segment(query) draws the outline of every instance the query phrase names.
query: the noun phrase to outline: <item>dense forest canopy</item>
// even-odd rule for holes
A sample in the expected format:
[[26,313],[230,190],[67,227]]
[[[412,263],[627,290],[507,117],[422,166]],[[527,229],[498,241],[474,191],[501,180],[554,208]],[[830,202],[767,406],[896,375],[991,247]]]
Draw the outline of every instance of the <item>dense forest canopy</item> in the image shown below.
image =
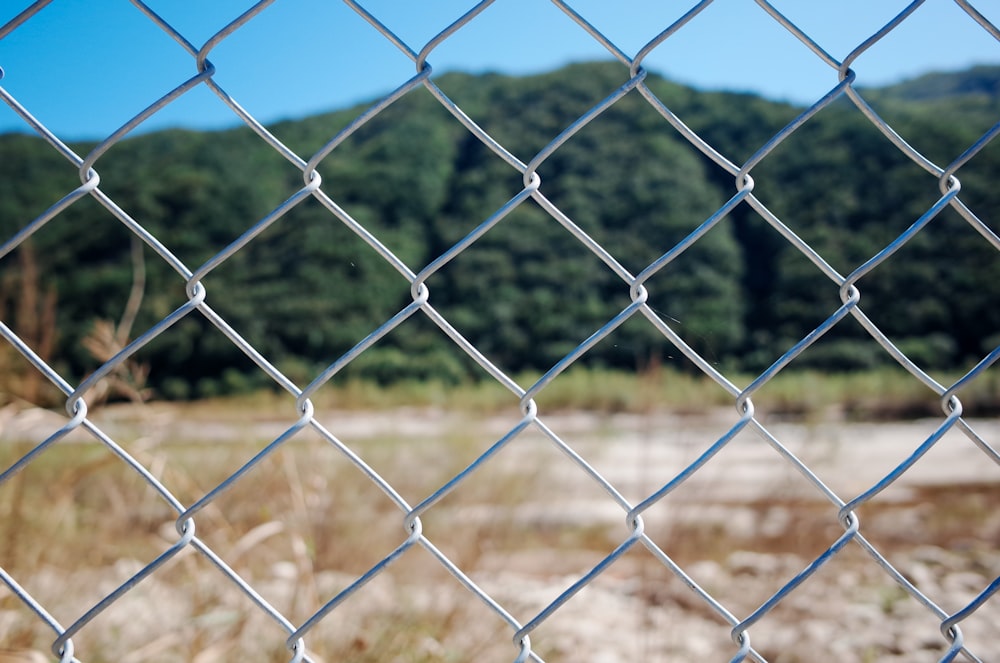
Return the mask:
[[[208,305],[290,378],[304,384],[412,300],[408,281],[320,203],[309,198],[205,277]],[[490,151],[421,87],[395,103],[339,146],[320,165],[324,192],[417,273],[523,189],[522,175]],[[546,370],[630,303],[627,285],[535,202],[528,200],[428,280],[432,304],[503,371]],[[73,382],[94,369],[116,333],[140,334],[186,301],[184,279],[91,197],[84,197],[46,224],[26,243],[0,259],[0,318]],[[634,90],[555,151],[540,167],[543,194],[634,275],[662,255],[716,211],[736,190],[733,177],[689,144]],[[726,369],[759,372],[841,306],[837,286],[746,204],[739,207],[649,281],[650,303],[697,351]],[[848,100],[842,98],[810,119],[752,171],[759,199],[843,275],[851,272],[915,222],[941,196],[937,180],[898,151]],[[124,140],[98,159],[102,190],[194,271],[303,186],[302,173],[247,128],[219,132],[163,131]],[[909,356],[927,369],[970,367],[1000,342],[1000,256],[963,218],[947,208],[889,261],[861,279],[862,308]],[[621,65],[592,62],[533,77],[447,74],[436,82],[475,121],[524,163],[627,78]],[[932,75],[862,94],[905,140],[943,168],[1000,120],[1000,67],[978,67],[963,73]],[[235,345],[196,312],[157,338],[135,358],[162,397],[193,397],[255,388],[271,382]],[[802,109],[745,94],[696,91],[650,75],[647,83],[672,111],[732,162],[742,163]],[[69,163],[37,137],[0,135],[0,241],[5,241],[76,186],[80,178]],[[406,378],[469,379],[482,374],[427,318],[418,313],[346,369],[385,382]],[[633,370],[660,361],[686,370],[688,363],[646,320],[636,316],[586,355],[584,364]],[[795,366],[850,371],[892,361],[853,320],[846,320],[794,362]],[[961,199],[989,225],[1000,214],[1000,145],[990,144],[959,171]],[[275,135],[299,155],[312,155],[364,109],[360,107],[272,126]],[[139,272],[144,292],[132,325],[121,326]],[[24,361],[7,358],[5,370],[23,370]],[[73,145],[80,155],[93,146]]]

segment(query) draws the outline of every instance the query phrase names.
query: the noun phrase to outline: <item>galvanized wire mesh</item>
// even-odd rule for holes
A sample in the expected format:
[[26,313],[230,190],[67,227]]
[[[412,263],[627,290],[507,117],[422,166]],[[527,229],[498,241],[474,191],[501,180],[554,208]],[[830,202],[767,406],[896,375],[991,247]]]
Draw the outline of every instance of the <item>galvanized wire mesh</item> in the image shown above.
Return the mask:
[[[863,310],[859,280],[884,263],[946,208],[954,210],[993,247],[1000,251],[1000,238],[959,197],[962,168],[1000,133],[999,122],[948,163],[939,165],[916,150],[875,112],[855,85],[854,62],[868,49],[891,34],[923,3],[915,1],[840,61],[764,0],[756,4],[836,73],[835,85],[741,164],[707,143],[646,86],[643,63],[652,52],[684,29],[712,0],[701,2],[632,55],[623,51],[569,2],[553,0],[569,20],[593,38],[621,65],[621,85],[566,127],[535,155],[514,155],[437,87],[431,63],[435,49],[477,20],[491,2],[478,3],[425,44],[408,44],[360,0],[346,3],[374,29],[413,62],[416,73],[360,115],[313,154],[300,155],[288,148],[217,82],[211,51],[258,17],[273,0],[260,1],[199,47],[140,0],[131,3],[191,57],[194,75],[172,88],[84,155],[77,154],[2,86],[0,96],[31,128],[79,171],[81,184],[11,237],[1,238],[0,258],[12,253],[33,234],[84,197],[92,197],[166,262],[186,285],[187,301],[143,332],[83,381],[73,385],[1,320],[0,335],[65,395],[66,423],[43,438],[0,475],[0,491],[49,449],[71,455],[75,448],[58,443],[79,430],[112,452],[176,514],[174,541],[66,624],[52,616],[58,606],[44,604],[0,561],[0,577],[13,599],[52,632],[51,651],[62,661],[103,660],[100,652],[77,651],[73,639],[98,617],[184,553],[195,551],[215,569],[212,582],[228,584],[247,599],[245,610],[263,614],[282,630],[289,661],[319,660],[310,652],[310,636],[319,625],[336,621],[351,611],[348,601],[397,562],[422,548],[462,586],[468,601],[485,605],[506,627],[511,660],[543,660],[532,638],[582,591],[611,569],[627,569],[622,560],[631,550],[643,548],[688,588],[695,609],[708,610],[720,629],[728,629],[732,643],[729,651],[716,651],[712,660],[768,660],[751,640],[756,627],[825,566],[851,547],[863,549],[895,587],[917,602],[940,630],[927,658],[981,660],[963,638],[963,622],[988,605],[1000,586],[1000,577],[980,587],[961,605],[941,605],[941,598],[925,592],[868,538],[858,510],[899,480],[950,431],[960,431],[993,469],[1000,461],[997,449],[963,416],[962,391],[1000,357],[998,346],[956,382],[942,385],[896,347]],[[169,482],[90,418],[88,400],[97,385],[147,345],[187,316],[203,316],[296,400],[289,426],[247,462],[233,465],[230,476],[190,503],[177,498]],[[399,509],[397,546],[322,602],[307,618],[295,621],[273,605],[226,561],[233,551],[212,548],[199,533],[227,491],[255,482],[251,471],[307,429],[327,441],[327,451],[351,463]],[[519,401],[521,416],[484,451],[417,503],[410,502],[316,415],[312,400],[342,369],[412,316],[425,316],[452,340],[454,352],[466,355]],[[213,298],[228,296],[203,284],[208,276],[296,207],[312,198],[328,210],[330,222],[347,226],[409,283],[413,301],[387,320],[373,321],[373,332],[304,385],[284,375],[212,307]],[[632,302],[566,355],[533,384],[520,384],[465,338],[431,302],[428,279],[527,201],[533,201],[617,276]],[[163,108],[199,86],[208,89],[262,140],[302,173],[302,186],[205,263],[190,266],[101,189],[101,158]],[[637,501],[627,499],[614,480],[597,470],[575,447],[573,438],[552,428],[534,400],[562,373],[629,319],[644,319],[732,398],[737,413],[731,426],[674,475],[655,478],[657,487]],[[470,133],[523,178],[523,189],[497,210],[483,210],[482,223],[427,265],[408,265],[326,191],[316,168],[361,127],[411,91],[424,88]],[[596,486],[627,526],[616,547],[596,564],[572,576],[560,594],[529,613],[488,591],[436,544],[449,530],[430,535],[423,523],[443,499],[477,480],[500,452],[521,443],[527,434],[540,435],[561,453],[560,462]],[[773,587],[771,595],[750,613],[737,614],[666,552],[664,544],[646,532],[643,515],[700,472],[745,431],[755,431],[777,454],[771,459],[797,471],[834,514],[844,530],[796,574]],[[574,135],[628,95],[643,97],[671,128],[734,179],[732,197],[659,258],[634,275],[548,198],[537,170]],[[742,389],[685,341],[670,320],[648,304],[647,282],[740,206],[750,207],[837,287],[842,305]],[[894,360],[939,397],[943,415],[932,432],[907,452],[894,468],[855,496],[837,493],[771,429],[755,416],[754,395],[824,334],[850,317],[857,321]],[[941,196],[909,228],[848,274],[841,274],[754,195],[754,169],[813,116],[847,98],[897,149],[935,179]],[[43,11],[59,11],[58,3],[35,2],[0,29],[1,40]],[[968,2],[956,0],[972,26],[1000,41],[1000,31]],[[590,661],[586,651],[572,657]]]

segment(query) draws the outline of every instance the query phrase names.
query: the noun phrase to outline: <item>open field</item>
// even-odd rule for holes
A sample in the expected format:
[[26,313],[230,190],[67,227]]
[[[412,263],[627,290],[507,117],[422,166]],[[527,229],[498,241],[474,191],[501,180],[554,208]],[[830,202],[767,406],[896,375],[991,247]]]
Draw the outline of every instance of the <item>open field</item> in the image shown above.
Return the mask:
[[[279,447],[195,516],[197,536],[289,620],[298,625],[406,539],[402,510],[329,441],[307,427]],[[521,623],[528,621],[630,536],[623,510],[565,451],[531,425],[422,516],[425,537]],[[45,451],[0,488],[0,564],[65,627],[176,541],[175,512],[140,476],[86,433],[78,430]],[[755,431],[746,428],[691,478],[643,513],[646,533],[703,588],[741,620],[841,536],[836,507]],[[912,584],[948,613],[962,608],[1000,574],[1000,470],[965,435],[953,429],[894,484],[858,510],[862,533]],[[202,554],[188,547],[135,587],[73,637],[77,657],[85,661],[289,661],[285,632]],[[323,619],[305,638],[314,661],[511,661],[517,656],[512,630],[418,544]],[[545,661],[728,661],[735,653],[727,623],[646,549],[637,544],[531,633],[533,648]],[[897,585],[860,547],[851,543],[750,630],[753,646],[770,661],[937,661],[948,647],[933,613]],[[296,421],[294,408],[154,404],[103,408],[92,419],[187,506],[197,501]],[[519,422],[516,407],[475,416],[474,410],[428,406],[371,412],[317,408],[316,419],[385,480],[412,506],[436,491]],[[739,419],[732,410],[712,409],[698,414],[541,412],[542,421],[634,505],[653,493],[723,435]],[[878,424],[819,418],[795,421],[761,418],[768,430],[841,498],[848,501],[878,481],[934,431],[940,418]],[[6,409],[0,426],[0,464],[4,468],[66,421],[48,411]],[[0,647],[47,649],[55,636],[12,595],[0,593]],[[994,597],[961,624],[966,643],[983,661],[1000,658],[1000,602]],[[1000,420],[970,421],[986,442],[1000,440]]]

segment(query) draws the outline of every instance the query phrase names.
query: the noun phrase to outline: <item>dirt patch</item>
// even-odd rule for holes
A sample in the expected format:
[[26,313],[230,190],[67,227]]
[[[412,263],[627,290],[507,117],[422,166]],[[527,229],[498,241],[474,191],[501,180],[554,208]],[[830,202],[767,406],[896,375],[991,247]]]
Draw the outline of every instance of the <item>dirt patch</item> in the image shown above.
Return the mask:
[[[488,601],[525,625],[568,591],[573,594],[531,632],[532,647],[545,661],[730,660],[738,648],[729,635],[734,623],[750,616],[844,536],[840,503],[871,494],[855,511],[863,541],[850,541],[749,629],[754,649],[769,660],[893,661],[938,660],[950,645],[940,632],[941,617],[971,604],[1000,574],[1000,471],[976,443],[958,429],[946,432],[914,465],[876,495],[871,489],[915,452],[942,423],[934,419],[889,424],[765,422],[765,431],[742,430],[686,481],[675,480],[736,423],[734,412],[707,416],[559,413],[515,436],[421,515],[424,538],[321,621],[306,639],[313,661],[514,660],[514,628]],[[290,622],[300,624],[406,540],[405,511],[439,490],[521,421],[519,411],[481,419],[442,410],[401,410],[381,413],[321,412],[316,417],[337,443],[308,428],[257,463],[195,516],[198,538]],[[73,432],[0,487],[0,566],[66,626],[178,540],[175,510],[139,475],[86,432]],[[285,631],[203,554],[187,547],[73,637],[79,661],[207,661],[227,657],[286,662]],[[185,506],[197,503],[295,423],[295,415],[187,417],[182,410],[160,405],[140,412],[110,408],[93,419]],[[58,413],[5,411],[0,442],[4,467],[66,423]],[[0,646],[48,649],[54,634],[9,591],[0,595]],[[967,645],[982,660],[1000,659],[1000,604],[990,598],[960,625]],[[632,541],[626,506],[649,502],[642,515],[645,540]],[[982,440],[1000,440],[1000,421],[969,422]],[[882,564],[889,563],[910,588],[893,578]],[[442,559],[462,570],[464,581],[452,574]]]

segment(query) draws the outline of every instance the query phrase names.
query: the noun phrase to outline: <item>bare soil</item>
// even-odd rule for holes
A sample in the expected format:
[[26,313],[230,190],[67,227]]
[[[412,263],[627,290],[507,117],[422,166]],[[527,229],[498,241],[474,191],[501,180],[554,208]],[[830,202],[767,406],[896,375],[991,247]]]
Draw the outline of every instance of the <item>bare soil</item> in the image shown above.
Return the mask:
[[[513,628],[486,603],[490,599],[521,624],[527,623],[631,538],[623,500],[634,506],[658,492],[738,422],[735,411],[698,416],[559,413],[540,418],[556,439],[530,425],[421,516],[425,538],[489,598],[477,597],[420,544],[329,613],[306,638],[312,661],[514,661]],[[729,635],[733,622],[747,618],[844,535],[839,505],[869,491],[935,433],[942,419],[875,423],[764,420],[771,439],[748,426],[693,475],[642,512],[644,532],[662,555],[636,542],[531,632],[532,650],[546,661],[729,661],[739,649]],[[766,661],[937,661],[946,655],[950,641],[939,632],[942,618],[971,604],[1000,574],[1000,467],[970,436],[955,428],[945,433],[909,470],[855,510],[861,536],[915,590],[908,591],[857,541],[850,542],[750,628],[751,645]],[[284,444],[195,517],[198,537],[290,622],[301,623],[405,540],[404,512],[336,447],[309,429]],[[46,451],[0,489],[0,566],[65,627],[176,541],[175,514],[130,468],[102,450],[90,434],[78,430]],[[188,547],[73,637],[78,659],[85,661],[289,661],[285,631],[200,553]],[[188,506],[199,499],[295,422],[295,413],[213,411],[155,404],[141,408],[105,408],[92,419]],[[316,412],[317,420],[412,506],[433,493],[519,423],[519,412],[484,417],[433,409],[401,409],[388,412]],[[65,423],[65,416],[40,410],[0,410],[0,446],[4,467]],[[22,601],[4,588],[0,593],[0,647],[47,649],[55,635]],[[967,649],[983,661],[1000,660],[1000,598],[989,598],[960,625]],[[967,422],[985,444],[1000,441],[1000,419]]]

